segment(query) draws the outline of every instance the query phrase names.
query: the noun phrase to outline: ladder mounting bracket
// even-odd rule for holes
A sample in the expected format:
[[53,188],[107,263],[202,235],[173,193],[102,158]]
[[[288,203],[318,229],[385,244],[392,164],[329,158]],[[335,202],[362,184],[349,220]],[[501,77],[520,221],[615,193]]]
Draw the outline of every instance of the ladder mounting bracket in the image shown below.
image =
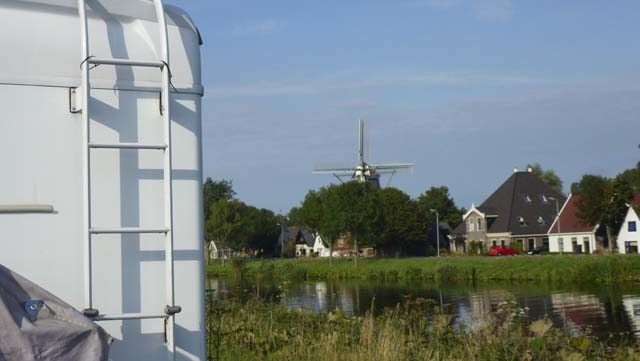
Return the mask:
[[170,316],[181,312],[182,310],[181,306],[168,306],[168,304],[165,308],[165,314],[169,315]]
[[97,317],[99,314],[99,310],[91,308],[87,309],[83,309],[82,312],[86,317],[91,318]]
[[69,111],[72,113],[80,113],[82,110],[82,91],[80,87],[71,87],[73,88],[69,88]]

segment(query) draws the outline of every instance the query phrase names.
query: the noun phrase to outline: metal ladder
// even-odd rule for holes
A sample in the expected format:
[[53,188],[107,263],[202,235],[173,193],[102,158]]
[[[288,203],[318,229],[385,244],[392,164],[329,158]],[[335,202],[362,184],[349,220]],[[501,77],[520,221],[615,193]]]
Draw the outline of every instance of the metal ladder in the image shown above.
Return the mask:
[[[81,94],[81,109],[72,109],[73,112],[82,112],[83,132],[83,211],[84,279],[84,314],[96,321],[111,320],[163,319],[165,323],[165,340],[171,359],[175,359],[175,342],[174,337],[175,315],[181,311],[181,307],[175,305],[174,288],[173,227],[172,163],[170,105],[170,76],[168,46],[168,36],[164,8],[161,0],[153,0],[159,27],[161,47],[161,59],[157,61],[144,61],[124,59],[107,59],[90,56],[88,26],[85,0],[78,0],[79,15],[81,23],[82,49],[82,79],[81,90],[73,89],[71,93]],[[101,314],[93,302],[92,267],[92,236],[102,234],[147,234],[150,233],[165,234],[165,256],[166,306],[164,310],[154,313]],[[111,149],[119,150],[126,149],[162,151],[164,156],[163,168],[164,196],[164,227],[152,228],[119,227],[107,228],[95,228],[92,223],[91,213],[91,151],[97,149]],[[160,109],[164,131],[163,144],[117,143],[109,144],[92,142],[90,122],[91,116],[89,104],[91,95],[90,68],[103,65],[158,68],[162,74],[162,81],[160,99]]]

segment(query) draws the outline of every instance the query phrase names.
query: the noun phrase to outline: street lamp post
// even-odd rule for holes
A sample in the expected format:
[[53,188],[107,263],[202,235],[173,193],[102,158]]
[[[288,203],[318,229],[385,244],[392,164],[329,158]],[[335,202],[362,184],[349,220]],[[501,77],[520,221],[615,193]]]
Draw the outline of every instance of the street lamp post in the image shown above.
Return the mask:
[[439,214],[437,210],[435,209],[430,209],[430,211],[436,214],[436,225],[437,243],[437,257],[440,257],[440,241],[439,222]]

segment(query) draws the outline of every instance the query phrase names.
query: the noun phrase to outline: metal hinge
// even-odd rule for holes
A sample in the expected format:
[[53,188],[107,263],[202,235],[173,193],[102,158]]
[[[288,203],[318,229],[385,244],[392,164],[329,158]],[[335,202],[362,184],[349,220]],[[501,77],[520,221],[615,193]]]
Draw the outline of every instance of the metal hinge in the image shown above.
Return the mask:
[[163,94],[161,90],[159,93],[159,112],[161,116],[164,114]]
[[82,111],[82,92],[80,87],[76,87],[72,88],[69,88],[69,111],[72,113],[78,113]]

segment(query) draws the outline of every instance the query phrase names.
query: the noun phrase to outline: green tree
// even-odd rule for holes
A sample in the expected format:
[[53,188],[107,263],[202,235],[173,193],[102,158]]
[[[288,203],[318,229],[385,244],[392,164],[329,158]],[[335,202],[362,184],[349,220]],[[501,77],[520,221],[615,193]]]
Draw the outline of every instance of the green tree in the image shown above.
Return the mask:
[[628,169],[618,175],[616,178],[622,180],[627,183],[631,187],[634,192],[640,192],[640,162],[638,162],[635,168]]
[[228,201],[233,200],[236,194],[237,193],[233,190],[232,181],[228,180],[214,181],[208,176],[203,184],[203,196],[205,223],[209,219],[212,205],[220,200],[224,199]]
[[267,209],[261,209],[251,206],[245,206],[241,212],[242,231],[240,236],[243,240],[242,244],[245,248],[258,251],[258,255],[272,254],[274,245],[279,233],[278,219],[274,213]]
[[312,190],[307,193],[307,194],[302,202],[300,207],[294,207],[289,213],[289,219],[292,224],[300,226],[305,226],[314,229],[318,228],[324,213],[322,201],[320,197],[320,192]]
[[581,196],[580,200],[576,205],[578,218],[586,224],[602,224],[606,227],[607,235],[609,242],[609,250],[612,251],[614,242],[615,230],[619,228],[623,221],[626,213],[627,208],[626,204],[633,198],[633,192],[631,187],[624,179],[615,179],[611,180],[604,177],[592,175],[584,175],[580,181],[572,185],[572,193]]
[[531,169],[533,174],[534,174],[558,192],[562,193],[563,189],[563,183],[560,177],[551,169],[547,170],[543,170],[542,166],[537,162],[532,164],[528,164],[527,168]]
[[613,179],[608,183],[604,193],[604,201],[602,213],[602,222],[607,226],[607,235],[610,240],[609,245],[609,250],[612,251],[613,247],[613,241],[616,236],[615,230],[618,230],[622,225],[627,212],[628,207],[627,204],[633,199],[633,191],[630,185],[625,181],[621,179]]
[[430,210],[433,209],[438,211],[440,222],[447,222],[453,229],[462,222],[462,217],[465,212],[464,208],[458,208],[450,194],[448,187],[444,186],[432,187],[419,196],[417,202],[420,215],[428,228],[435,227],[436,215]]
[[305,198],[299,210],[295,211],[297,218],[302,221],[304,225],[315,228],[324,240],[328,241],[330,248],[334,240],[343,233],[350,233],[354,240],[354,246],[358,251],[358,242],[362,245],[375,245],[379,242],[384,226],[384,217],[380,195],[377,190],[368,183],[348,182],[343,184],[324,187],[317,192],[311,191]]
[[340,205],[339,209],[333,210],[338,212],[344,220],[345,224],[345,231],[349,232],[353,236],[357,252],[358,242],[361,245],[374,246],[379,242],[385,223],[382,203],[379,191],[368,183],[348,182],[338,186],[336,192],[340,199]]
[[218,248],[227,248],[240,249],[244,247],[242,243],[243,233],[243,213],[246,207],[245,203],[235,200],[228,200],[223,198],[211,205],[210,210],[210,217],[205,224],[205,235],[207,239],[215,241]]
[[396,188],[388,187],[379,191],[385,222],[385,226],[383,230],[379,245],[385,248],[399,248],[402,252],[406,254],[407,250],[415,248],[420,246],[420,241],[425,233],[425,223],[420,219],[417,202],[411,199],[409,195]]
[[[299,207],[293,207],[288,214],[288,220],[292,225],[303,226],[310,228],[319,233],[320,237],[329,249],[330,259],[332,263],[333,242],[339,235],[339,231],[327,233],[331,226],[329,219],[322,219],[325,215],[325,204],[326,199],[321,198],[327,196],[327,189],[322,187],[320,191],[310,190],[307,194]],[[329,224],[328,229],[322,222]]]

